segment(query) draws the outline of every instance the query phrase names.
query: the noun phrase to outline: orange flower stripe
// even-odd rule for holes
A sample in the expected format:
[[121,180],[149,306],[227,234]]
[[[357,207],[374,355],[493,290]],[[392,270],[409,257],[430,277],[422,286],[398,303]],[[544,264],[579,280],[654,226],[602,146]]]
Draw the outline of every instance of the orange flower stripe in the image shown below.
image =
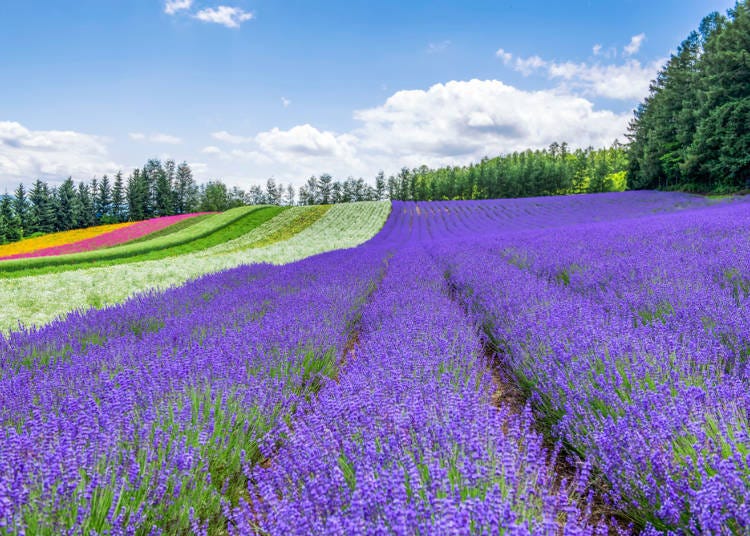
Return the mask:
[[124,223],[112,224],[96,226],[82,229],[53,233],[8,244],[0,245],[0,257],[5,257],[13,255],[28,253],[42,249],[64,245],[88,239],[119,229],[131,226],[139,222],[126,222]]

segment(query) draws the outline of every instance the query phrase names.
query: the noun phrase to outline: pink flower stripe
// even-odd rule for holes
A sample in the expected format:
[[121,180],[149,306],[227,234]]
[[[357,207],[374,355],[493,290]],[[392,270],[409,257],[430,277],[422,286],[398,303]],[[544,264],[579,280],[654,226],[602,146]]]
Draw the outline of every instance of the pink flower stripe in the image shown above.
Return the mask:
[[209,212],[203,212],[155,218],[137,222],[132,225],[90,238],[67,244],[47,248],[25,253],[21,253],[2,258],[2,260],[47,256],[52,256],[90,251],[122,244],[161,230],[180,221],[202,215],[213,214]]

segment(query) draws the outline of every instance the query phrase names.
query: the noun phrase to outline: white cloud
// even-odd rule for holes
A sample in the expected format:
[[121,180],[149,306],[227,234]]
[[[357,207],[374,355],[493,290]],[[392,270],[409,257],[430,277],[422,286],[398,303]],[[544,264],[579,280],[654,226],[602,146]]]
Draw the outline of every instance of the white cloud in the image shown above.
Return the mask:
[[232,144],[240,144],[254,141],[252,137],[245,137],[231,134],[226,131],[220,131],[211,133],[211,137],[217,140]]
[[101,137],[72,131],[42,130],[30,130],[17,122],[7,121],[0,121],[0,187],[12,189],[19,182],[28,183],[36,178],[61,179],[70,175],[80,180],[87,180],[95,175],[114,172],[120,167],[110,160],[106,140]]
[[502,48],[499,48],[496,52],[496,56],[502,60],[506,65],[510,63],[513,57],[513,55]]
[[135,141],[141,141],[145,139],[146,138],[145,134],[137,132],[133,132],[135,133],[129,133],[130,140],[131,139]]
[[282,130],[275,128],[269,131],[260,133],[254,138],[261,150],[270,155],[284,158],[292,156],[300,158],[309,158],[332,157],[344,159],[351,159],[354,152],[353,137],[349,135],[338,135],[329,131],[321,131],[309,124],[295,126],[288,130]]
[[189,10],[192,6],[194,0],[166,0],[164,7],[164,11],[166,14],[173,15],[180,11],[185,10]]
[[592,51],[595,56],[600,54],[603,48],[601,44],[596,44],[592,47]]
[[514,68],[518,71],[527,76],[536,70],[546,66],[548,63],[538,56],[537,55],[526,58],[516,58]]
[[584,63],[575,64],[571,62],[550,64],[548,68],[548,76],[570,82],[574,87],[583,90],[585,94],[623,100],[639,100],[645,97],[648,93],[650,81],[654,79],[659,69],[666,60],[660,59],[647,64],[641,64],[638,60],[631,59],[619,65],[591,65]]
[[283,107],[286,108],[291,104],[291,100],[288,99],[284,97],[281,97],[281,102]]
[[[511,66],[526,77],[536,72],[543,71],[549,79],[563,81],[563,87],[559,88],[562,92],[579,93],[586,96],[601,97],[624,100],[640,100],[648,94],[649,84],[665,61],[661,58],[645,65],[635,59],[629,59],[620,64],[610,63],[563,62],[547,61],[535,55],[527,58],[516,57]],[[603,54],[601,46],[597,45],[593,48],[595,55]],[[510,63],[510,53],[506,63]]]
[[438,42],[432,42],[428,44],[427,51],[429,53],[437,53],[445,51],[452,44],[450,40],[445,40]]
[[298,125],[284,130],[276,128],[256,134],[246,150],[207,150],[215,164],[226,169],[246,169],[256,181],[271,174],[283,181],[291,181],[299,185],[308,175],[329,172],[337,176],[360,175],[370,179],[379,168],[393,173],[403,166],[411,167],[425,164],[432,166],[464,164],[481,158],[529,148],[544,148],[554,141],[567,141],[572,147],[601,146],[609,144],[624,133],[630,114],[599,110],[586,98],[555,90],[525,91],[496,80],[468,80],[437,84],[427,89],[400,91],[390,96],[382,105],[353,112],[359,126],[348,132],[326,131],[309,124]]
[[194,16],[197,19],[206,22],[214,23],[223,25],[229,28],[239,28],[241,23],[252,19],[255,16],[250,12],[246,12],[240,8],[224,6],[223,5],[216,8],[207,8],[197,12]]
[[630,43],[624,47],[623,51],[626,56],[630,56],[637,53],[640,49],[646,37],[645,33],[641,33],[632,37]]
[[212,154],[219,155],[223,154],[223,151],[219,148],[215,146],[205,146],[201,151],[201,153],[208,154]]
[[474,160],[485,155],[493,155],[529,148],[541,148],[556,140],[565,140],[577,146],[609,144],[624,132],[629,115],[595,110],[591,102],[583,98],[551,91],[524,91],[495,80],[475,80],[435,84],[427,90],[400,91],[392,96],[381,106],[356,112],[354,116],[364,124],[352,133],[358,137],[358,148],[364,153],[383,156],[399,165],[441,165]]

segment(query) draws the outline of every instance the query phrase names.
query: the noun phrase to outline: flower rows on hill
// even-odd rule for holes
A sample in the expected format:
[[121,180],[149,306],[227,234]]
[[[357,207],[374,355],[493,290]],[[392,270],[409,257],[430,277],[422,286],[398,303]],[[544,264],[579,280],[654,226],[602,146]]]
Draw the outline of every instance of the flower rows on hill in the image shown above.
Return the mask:
[[[181,221],[210,213],[194,213],[156,218],[135,222],[96,227],[52,235],[48,244],[34,249],[5,256],[1,260],[51,256],[92,251],[119,245],[148,235],[157,232]],[[52,242],[57,242],[63,238],[54,236],[64,234],[73,240],[66,242],[62,242],[53,246]],[[20,246],[23,242],[11,245]],[[45,237],[40,237],[40,243],[45,243],[41,239]]]
[[135,224],[137,222],[124,222],[126,223],[111,224],[91,227],[87,228],[48,234],[8,244],[0,245],[0,259],[13,258],[45,249],[73,243],[91,238],[120,229],[126,228]]

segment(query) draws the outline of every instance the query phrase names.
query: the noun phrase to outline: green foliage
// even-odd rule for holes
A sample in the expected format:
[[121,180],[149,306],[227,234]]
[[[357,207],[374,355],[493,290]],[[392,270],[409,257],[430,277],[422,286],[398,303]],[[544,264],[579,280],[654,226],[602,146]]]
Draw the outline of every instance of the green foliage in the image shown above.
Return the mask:
[[705,192],[730,192],[750,187],[750,6],[742,0],[725,17],[715,12],[704,18],[698,32],[692,32],[660,72],[652,84],[650,94],[639,107],[629,127],[629,174],[631,187],[674,189]]
[[[625,148],[616,140],[611,147],[603,149],[578,149],[571,152],[566,143],[554,143],[544,150],[518,152],[490,159],[486,158],[477,163],[462,167],[450,167],[431,169],[424,166],[411,170],[405,168],[396,176],[389,177],[387,184],[388,195],[393,199],[422,201],[439,200],[504,198],[538,196],[593,192],[621,191],[627,188],[626,172],[627,158]],[[379,177],[382,187],[383,178]]]

